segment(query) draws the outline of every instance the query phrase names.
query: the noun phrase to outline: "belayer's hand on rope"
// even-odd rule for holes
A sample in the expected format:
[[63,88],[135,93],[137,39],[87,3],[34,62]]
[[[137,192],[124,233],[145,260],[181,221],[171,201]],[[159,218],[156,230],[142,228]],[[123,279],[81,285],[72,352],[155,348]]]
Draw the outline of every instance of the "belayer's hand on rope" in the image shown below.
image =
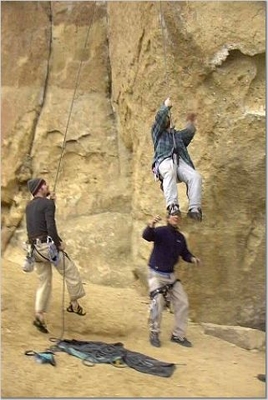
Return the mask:
[[50,192],[50,199],[54,201],[55,203],[56,199],[56,195],[55,192]]

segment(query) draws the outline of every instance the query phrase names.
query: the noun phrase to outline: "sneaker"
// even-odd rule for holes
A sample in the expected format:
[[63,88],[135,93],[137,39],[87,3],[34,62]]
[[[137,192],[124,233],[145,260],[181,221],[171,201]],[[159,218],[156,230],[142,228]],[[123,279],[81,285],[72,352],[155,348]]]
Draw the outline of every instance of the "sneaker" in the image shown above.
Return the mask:
[[190,209],[187,214],[188,217],[197,221],[202,221],[202,212],[201,208],[197,208],[193,209]]
[[161,342],[160,342],[158,333],[154,332],[151,332],[150,335],[150,344],[155,347],[161,347]]
[[179,205],[177,204],[172,204],[167,207],[168,215],[170,216],[174,215],[178,215],[181,216],[181,211],[180,213]]
[[181,345],[185,347],[192,347],[192,344],[186,337],[182,338],[178,336],[176,336],[172,334],[171,339],[171,341]]

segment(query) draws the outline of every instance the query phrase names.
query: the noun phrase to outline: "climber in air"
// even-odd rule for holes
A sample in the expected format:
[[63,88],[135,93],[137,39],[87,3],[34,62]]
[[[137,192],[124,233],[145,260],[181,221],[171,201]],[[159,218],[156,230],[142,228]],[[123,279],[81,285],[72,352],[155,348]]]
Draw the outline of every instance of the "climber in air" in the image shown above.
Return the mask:
[[167,210],[170,213],[176,210],[180,211],[178,197],[177,183],[184,182],[187,189],[186,191],[189,203],[187,216],[197,221],[202,221],[201,199],[202,197],[202,177],[196,170],[189,154],[187,148],[194,136],[196,131],[195,123],[196,121],[196,114],[192,113],[188,114],[186,120],[187,123],[185,128],[179,131],[171,126],[170,110],[172,106],[170,98],[167,98],[157,112],[151,131],[154,148],[154,157],[152,167],[156,177],[161,181],[161,188],[164,194]]

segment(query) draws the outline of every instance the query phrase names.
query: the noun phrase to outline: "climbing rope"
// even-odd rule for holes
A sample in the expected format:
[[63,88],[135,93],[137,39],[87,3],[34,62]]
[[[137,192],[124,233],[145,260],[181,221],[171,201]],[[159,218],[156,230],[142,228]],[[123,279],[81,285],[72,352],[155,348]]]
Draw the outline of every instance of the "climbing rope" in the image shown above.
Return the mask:
[[[165,76],[166,89],[168,94],[170,93],[170,83],[167,65],[167,48],[165,34],[164,29],[165,31],[163,13],[162,7],[162,3],[160,0],[159,2],[160,20],[162,35],[163,56],[164,60]],[[170,125],[172,128],[173,122],[172,124],[172,119],[171,110],[169,110]],[[174,147],[176,147],[175,138],[173,132],[173,139]]]
[[[75,82],[75,86],[71,102],[70,109],[68,115],[67,122],[64,135],[61,152],[60,157],[58,164],[54,185],[53,192],[56,193],[56,189],[58,180],[59,173],[62,160],[66,145],[67,135],[70,123],[73,107],[78,86],[80,77],[83,60],[80,60],[79,67],[77,73]],[[63,259],[63,276],[62,274],[63,279],[62,286],[63,284],[62,297],[62,329],[60,339],[62,339],[64,335],[65,327],[65,312],[64,308],[65,290],[65,257],[66,255],[64,251],[62,251]],[[87,48],[90,31],[93,23],[95,14],[96,6],[96,1],[94,1],[94,6],[91,21],[88,27],[86,38],[83,50]]]
[[[67,122],[65,130],[64,136],[61,153],[56,174],[55,182],[53,191],[56,192],[56,189],[58,178],[60,167],[64,152],[66,145],[66,140],[72,113],[75,97],[77,89],[79,84],[79,80],[81,72],[81,68],[83,63],[83,60],[81,60],[79,66],[75,82],[75,87],[68,116]],[[95,12],[96,6],[96,1],[94,1],[94,7],[90,24],[89,25],[87,32],[84,48],[84,51],[87,47],[89,35],[94,19]]]
[[167,93],[169,93],[170,89],[170,85],[168,73],[167,66],[167,53],[165,37],[164,28],[164,21],[162,9],[162,2],[160,1],[159,0],[160,18],[161,27],[162,35],[162,40],[164,61],[165,71],[165,78],[167,90]]
[[63,259],[63,267],[62,284],[62,320],[62,328],[60,336],[60,340],[61,339],[64,337],[65,327],[65,311],[64,307],[65,299],[65,253],[66,252],[62,251]]

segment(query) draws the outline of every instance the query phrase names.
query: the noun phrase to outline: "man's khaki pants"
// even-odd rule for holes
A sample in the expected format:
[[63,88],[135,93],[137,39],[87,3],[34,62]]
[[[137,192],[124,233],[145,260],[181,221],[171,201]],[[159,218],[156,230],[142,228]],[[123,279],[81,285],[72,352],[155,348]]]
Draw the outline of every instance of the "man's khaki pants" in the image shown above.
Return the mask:
[[40,243],[42,244],[35,245],[35,249],[33,253],[36,262],[35,264],[36,270],[39,280],[39,286],[36,293],[35,310],[37,312],[46,312],[48,308],[52,289],[52,269],[57,269],[60,274],[64,276],[67,288],[71,301],[76,300],[84,296],[85,292],[83,286],[79,272],[76,266],[70,258],[60,250],[59,253],[59,261],[57,265],[51,264],[49,260],[49,244],[45,243]]
[[[186,333],[188,318],[188,309],[189,307],[187,294],[186,294],[180,281],[174,282],[176,281],[175,273],[166,274],[162,274],[155,271],[149,268],[148,279],[149,290],[151,294],[151,292],[168,284],[175,282],[173,287],[169,290],[169,294],[171,302],[174,308],[175,324],[174,328],[172,333],[176,336],[183,338],[185,337]],[[150,331],[153,332],[160,333],[160,328],[161,324],[162,314],[164,303],[163,295],[159,293],[151,300],[150,309],[149,321],[150,325]]]

